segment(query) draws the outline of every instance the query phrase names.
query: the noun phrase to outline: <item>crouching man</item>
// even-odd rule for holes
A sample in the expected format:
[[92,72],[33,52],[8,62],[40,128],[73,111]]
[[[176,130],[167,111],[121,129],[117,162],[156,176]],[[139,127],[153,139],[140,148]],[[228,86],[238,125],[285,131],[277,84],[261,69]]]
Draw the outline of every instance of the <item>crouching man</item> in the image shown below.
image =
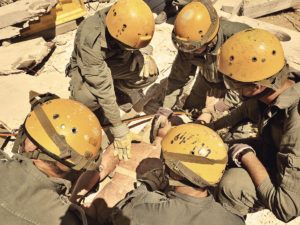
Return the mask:
[[140,177],[141,185],[131,193],[115,207],[112,213],[112,223],[115,225],[135,224],[156,225],[170,224],[168,225],[185,224],[195,225],[198,224],[232,224],[230,225],[244,224],[243,219],[225,209],[219,204],[215,202],[213,197],[208,188],[217,184],[220,180],[224,172],[227,161],[227,150],[221,138],[211,129],[201,125],[195,124],[184,124],[171,129],[170,123],[166,122],[164,128],[160,129],[156,142],[162,141],[162,154],[164,163],[153,163],[153,169],[145,173]]
[[234,125],[243,120],[248,118],[258,125],[259,131],[259,139],[254,148],[248,145],[249,141],[236,144],[231,147],[230,156],[240,168],[233,168],[228,170],[220,183],[219,199],[222,203],[235,208],[243,215],[257,210],[262,207],[271,210],[278,219],[287,222],[300,216],[300,124],[300,83],[290,75],[284,56],[284,52],[280,42],[275,36],[267,31],[259,29],[250,29],[235,34],[225,42],[221,49],[220,55],[219,70],[224,74],[225,78],[232,89],[237,90],[240,94],[250,99],[228,115],[213,123],[212,127],[216,129]]
[[71,185],[70,180],[81,171],[98,169],[100,160],[101,128],[97,118],[88,108],[81,104],[72,100],[55,98],[43,103],[38,99],[33,99],[33,109],[26,118],[14,147],[17,152],[12,158],[8,157],[4,152],[0,151],[0,173],[1,177],[0,194],[0,217],[3,224],[12,224],[16,225],[31,224],[67,225],[87,224],[87,219],[82,209],[69,201],[66,195]]

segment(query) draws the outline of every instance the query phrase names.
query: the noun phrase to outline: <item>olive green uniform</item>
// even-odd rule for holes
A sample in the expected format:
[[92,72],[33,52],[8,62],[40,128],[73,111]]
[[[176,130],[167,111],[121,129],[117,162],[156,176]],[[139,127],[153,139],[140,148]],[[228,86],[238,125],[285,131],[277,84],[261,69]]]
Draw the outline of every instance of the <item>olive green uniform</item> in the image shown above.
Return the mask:
[[300,83],[297,83],[278,96],[274,103],[268,106],[257,100],[253,99],[245,102],[230,114],[213,123],[212,127],[216,129],[233,125],[247,117],[258,124],[260,140],[261,140],[255,149],[259,158],[267,169],[271,179],[266,179],[260,186],[256,188],[246,170],[239,168],[229,169],[225,174],[220,184],[219,200],[224,204],[231,206],[238,210],[244,215],[256,208],[262,206],[271,210],[276,217],[286,222],[291,220],[300,215],[300,102]]
[[[199,71],[190,94],[186,100],[184,108],[193,109],[193,108],[202,109],[205,105],[206,95],[208,90],[215,89],[219,92],[224,95],[226,90],[223,80],[223,76],[218,72],[217,65],[217,55],[220,48],[225,41],[234,34],[242,30],[250,28],[245,24],[221,20],[220,24],[220,28],[217,35],[217,41],[213,49],[209,49],[203,54],[185,53],[179,50],[172,67],[171,72],[168,78],[168,82],[165,100],[164,101],[164,107],[171,108],[175,106],[178,99],[182,93],[184,87],[188,82],[191,76],[195,76],[197,67],[199,67]],[[229,92],[226,96],[228,103],[233,104],[239,103],[239,99],[237,93]]]
[[155,81],[156,77],[150,77],[146,80],[139,77],[140,72],[138,67],[135,71],[130,71],[130,66],[134,58],[134,51],[129,51],[122,49],[118,43],[110,35],[106,27],[105,18],[109,8],[96,12],[94,16],[89,17],[82,22],[78,28],[74,44],[74,48],[71,59],[66,71],[67,76],[71,76],[70,86],[71,98],[81,102],[87,106],[93,111],[99,108],[103,110],[105,116],[114,127],[119,127],[119,129],[112,129],[115,137],[124,135],[127,131],[122,125],[118,106],[116,100],[115,87],[128,94],[131,99],[133,104],[137,102],[140,98],[140,94],[139,89],[149,85]]
[[68,188],[66,187],[71,185],[66,180],[57,178],[50,178],[36,168],[31,160],[17,154],[14,158],[10,158],[0,151],[0,174],[1,178],[0,193],[0,214],[1,224],[22,225],[64,225],[73,225],[86,224],[86,218],[82,209],[72,204],[65,195]]
[[242,218],[225,210],[220,204],[216,203],[211,195],[204,198],[197,198],[182,194],[173,192],[170,192],[166,195],[160,192],[151,192],[147,190],[146,186],[141,185],[115,207],[112,214],[112,221],[114,225],[135,225],[139,224],[148,225],[180,225],[184,224],[195,225],[203,224],[208,225],[229,225],[241,225],[245,224]]

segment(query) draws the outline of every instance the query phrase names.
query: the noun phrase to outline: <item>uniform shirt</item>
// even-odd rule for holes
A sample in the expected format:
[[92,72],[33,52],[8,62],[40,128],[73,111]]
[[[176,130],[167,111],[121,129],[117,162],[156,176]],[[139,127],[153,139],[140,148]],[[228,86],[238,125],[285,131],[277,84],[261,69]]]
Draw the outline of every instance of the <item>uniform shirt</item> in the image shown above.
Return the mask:
[[78,206],[72,205],[64,194],[67,189],[64,184],[69,181],[57,178],[53,179],[48,178],[45,174],[38,170],[31,160],[17,154],[13,159],[6,157],[2,151],[0,151],[0,174],[1,178],[0,193],[0,224],[15,225],[73,225],[86,224],[86,218],[83,211]]
[[261,160],[268,171],[271,179],[267,179],[257,188],[259,199],[261,199],[265,206],[273,212],[275,216],[284,221],[289,221],[300,215],[300,114],[300,83],[297,83],[278,96],[272,105],[266,105],[257,100],[253,99],[244,102],[240,107],[233,111],[228,115],[213,123],[212,126],[216,130],[224,127],[233,126],[243,119],[247,118],[258,124],[260,138],[262,142],[261,149],[255,149],[258,153],[262,152]]
[[138,189],[134,190],[131,194],[119,203],[113,211],[112,216],[112,221],[114,225],[181,225],[185,224],[192,225],[197,225],[201,224],[206,225],[229,225],[241,225],[245,224],[243,219],[225,210],[220,204],[216,203],[211,195],[204,198],[196,198],[182,194],[173,192],[169,192],[168,195],[158,192],[149,192],[143,184]]
[[[122,124],[118,106],[116,102],[112,73],[122,70],[124,66],[129,67],[133,57],[132,51],[124,51],[109,34],[106,28],[105,19],[107,13],[110,8],[106,8],[97,12],[93,16],[89,17],[82,22],[78,28],[74,43],[74,48],[70,62],[70,67],[67,75],[71,77],[71,86],[79,86],[84,85],[92,95],[96,97],[99,104],[102,108],[106,117],[113,126],[114,127],[120,126]],[[123,136],[121,134],[114,136]]]

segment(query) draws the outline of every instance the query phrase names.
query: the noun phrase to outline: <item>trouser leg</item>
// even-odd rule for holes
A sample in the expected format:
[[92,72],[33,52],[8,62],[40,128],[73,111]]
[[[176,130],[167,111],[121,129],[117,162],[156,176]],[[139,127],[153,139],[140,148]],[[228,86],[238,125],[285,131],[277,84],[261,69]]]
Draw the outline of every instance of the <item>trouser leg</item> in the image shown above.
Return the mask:
[[216,93],[222,93],[217,95],[220,95],[215,97],[221,97],[225,95],[226,89],[223,83],[211,83],[207,81],[206,80],[201,74],[198,74],[195,81],[190,94],[186,100],[184,106],[185,109],[190,109],[188,110],[196,109],[200,110],[204,108],[205,106],[206,99],[207,93],[208,91],[212,91]]

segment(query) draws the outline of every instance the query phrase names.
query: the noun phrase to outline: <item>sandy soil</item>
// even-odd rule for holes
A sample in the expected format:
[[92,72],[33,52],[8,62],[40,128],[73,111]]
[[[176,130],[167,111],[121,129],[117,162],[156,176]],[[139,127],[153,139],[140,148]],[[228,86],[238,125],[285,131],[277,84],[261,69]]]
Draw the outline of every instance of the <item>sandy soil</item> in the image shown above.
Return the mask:
[[282,12],[273,13],[273,14],[258,18],[259,20],[273,24],[280,26],[285,27],[289,29],[294,30],[299,32],[300,30],[300,8],[297,12],[297,10],[289,9],[290,10],[280,11]]
[[[39,72],[37,76],[32,76],[24,73],[22,74],[6,76],[0,76],[0,103],[1,107],[0,114],[0,120],[5,122],[12,128],[16,128],[23,122],[26,115],[29,111],[28,94],[31,89],[38,92],[52,92],[64,98],[68,98],[69,94],[68,88],[69,78],[65,77],[64,72],[65,66],[68,62],[73,48],[73,43],[75,31],[57,37],[53,40],[56,44],[56,48],[49,59],[44,66]],[[170,25],[163,24],[156,27],[156,31],[155,36],[151,44],[154,46],[154,56],[159,67],[160,71],[160,78],[166,77],[169,73],[172,62],[176,54],[176,51],[171,41],[170,33],[172,28]],[[263,211],[249,215],[247,219],[247,225],[265,225],[269,224],[280,225],[284,224],[276,219],[268,210],[263,210]],[[288,26],[286,22],[281,21],[282,17],[277,18],[277,15],[261,18],[262,20],[280,25],[278,21],[282,22],[282,25]],[[300,218],[299,218],[289,223],[291,225],[300,225]],[[296,14],[296,20],[299,20],[299,12],[291,14],[292,18]],[[89,14],[93,14],[92,8]],[[98,9],[104,5],[100,4]],[[96,8],[94,3],[94,8]]]

